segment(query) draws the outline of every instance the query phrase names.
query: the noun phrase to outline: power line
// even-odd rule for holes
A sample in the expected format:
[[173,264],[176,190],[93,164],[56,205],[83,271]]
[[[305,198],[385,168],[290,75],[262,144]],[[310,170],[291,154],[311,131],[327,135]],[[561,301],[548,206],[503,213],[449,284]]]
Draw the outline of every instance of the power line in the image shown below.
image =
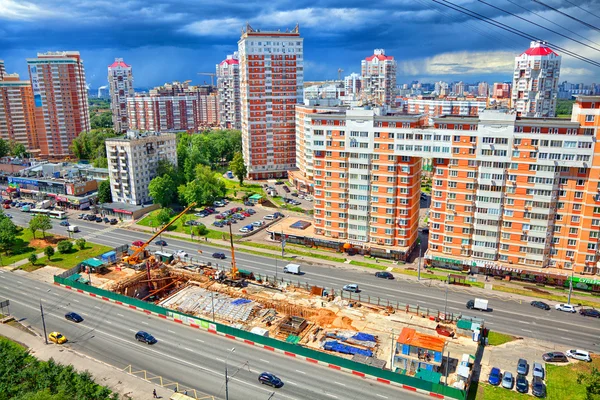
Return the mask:
[[578,22],[590,28],[600,32],[600,29],[586,22],[574,17],[559,10],[538,0],[531,0],[536,3],[540,4],[560,14]]
[[600,19],[600,16],[599,16],[584,8],[568,0],[563,0],[566,2],[578,8],[595,17]]
[[600,44],[587,38],[580,34],[561,25],[537,13],[532,10],[525,7],[511,0],[505,0],[512,4],[538,17],[539,18],[558,26],[564,30],[585,40],[598,46],[600,46]]
[[482,0],[477,0],[480,2],[500,11],[504,12],[514,17],[534,25],[540,27],[560,36],[585,46],[596,51],[600,52],[600,49],[597,48],[584,43],[580,41],[563,34],[527,19],[508,11],[501,8],[488,3]]
[[[490,18],[455,4],[447,0],[431,0],[434,2],[455,10],[491,25],[507,31],[532,41],[542,41],[542,39],[538,38],[519,30],[498,22]],[[588,63],[598,67],[600,67],[600,63],[580,55],[560,46],[554,44],[547,41],[544,42],[550,46],[561,51],[566,54],[572,57]]]

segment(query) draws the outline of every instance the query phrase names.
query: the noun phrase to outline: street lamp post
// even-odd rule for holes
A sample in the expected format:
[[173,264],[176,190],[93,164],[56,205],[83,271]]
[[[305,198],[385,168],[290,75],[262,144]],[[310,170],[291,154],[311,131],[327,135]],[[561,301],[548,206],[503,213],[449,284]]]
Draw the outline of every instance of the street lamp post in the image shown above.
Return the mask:
[[43,309],[42,302],[40,298],[40,307],[41,315],[43,326],[45,343],[47,346],[48,342],[48,339],[46,329],[44,314]]
[[447,276],[446,286],[445,299],[444,316],[444,320],[447,320],[447,307],[448,291],[450,275],[449,273]]
[[229,400],[228,393],[228,360],[231,355],[235,350],[235,347],[230,350],[229,354],[226,359],[225,364],[225,384],[226,396],[226,400]]
[[418,267],[418,280],[422,279],[421,278],[421,264],[422,256],[421,243],[420,239],[417,239],[417,244],[419,248],[419,252]]
[[571,273],[571,277],[569,283],[568,303],[569,304],[571,303],[571,299],[573,288],[573,282],[574,270],[572,270]]

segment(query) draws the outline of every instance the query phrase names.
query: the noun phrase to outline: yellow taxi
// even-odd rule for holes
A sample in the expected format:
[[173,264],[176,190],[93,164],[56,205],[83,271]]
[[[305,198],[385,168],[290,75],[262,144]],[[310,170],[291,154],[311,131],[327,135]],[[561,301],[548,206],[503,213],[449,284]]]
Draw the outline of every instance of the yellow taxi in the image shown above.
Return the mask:
[[67,338],[65,336],[58,332],[53,332],[48,335],[49,340],[57,344],[64,344],[66,341],[67,343]]

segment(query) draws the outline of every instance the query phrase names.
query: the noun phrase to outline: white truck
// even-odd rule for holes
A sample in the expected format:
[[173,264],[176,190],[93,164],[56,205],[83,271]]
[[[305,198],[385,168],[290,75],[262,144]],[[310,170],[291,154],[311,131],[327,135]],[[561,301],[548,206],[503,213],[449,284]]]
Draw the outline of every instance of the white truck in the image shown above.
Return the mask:
[[70,232],[75,233],[80,231],[79,227],[76,225],[71,225],[67,226],[67,231]]
[[296,264],[289,264],[285,266],[284,265],[283,271],[284,273],[301,274],[301,269],[300,265]]
[[36,208],[41,209],[46,209],[52,206],[52,201],[50,200],[42,200],[36,207]]
[[469,300],[465,306],[469,309],[476,309],[482,311],[487,311],[488,309],[488,300],[475,298],[474,300]]

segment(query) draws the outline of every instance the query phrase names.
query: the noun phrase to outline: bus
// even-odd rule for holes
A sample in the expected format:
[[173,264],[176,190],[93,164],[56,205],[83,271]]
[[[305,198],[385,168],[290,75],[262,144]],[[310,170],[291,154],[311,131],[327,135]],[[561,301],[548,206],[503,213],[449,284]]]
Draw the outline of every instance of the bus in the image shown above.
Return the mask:
[[62,220],[67,218],[67,216],[66,212],[62,211],[58,211],[45,209],[32,209],[29,211],[33,214],[38,215],[38,214],[43,215],[47,215],[51,218],[58,219]]

